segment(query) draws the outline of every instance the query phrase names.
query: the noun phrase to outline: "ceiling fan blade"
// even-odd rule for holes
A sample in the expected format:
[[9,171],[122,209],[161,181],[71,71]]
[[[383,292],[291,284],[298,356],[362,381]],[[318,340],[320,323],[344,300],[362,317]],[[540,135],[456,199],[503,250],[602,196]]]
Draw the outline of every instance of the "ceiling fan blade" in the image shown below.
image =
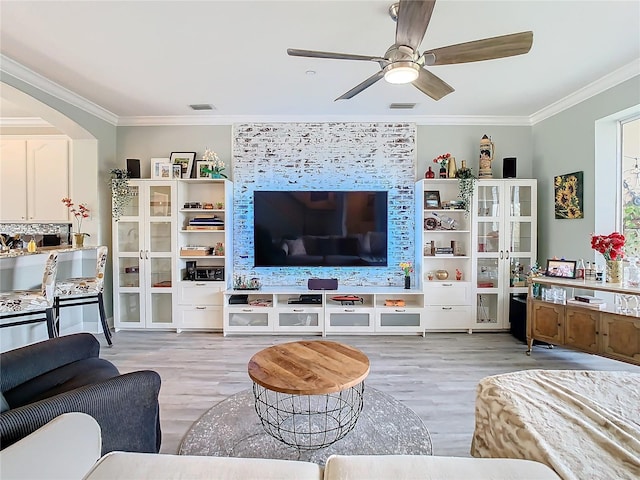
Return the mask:
[[380,71],[368,78],[364,81],[355,87],[345,93],[341,96],[335,99],[335,101],[345,99],[349,99],[353,97],[375,83],[381,79],[384,75],[384,71],[380,69]]
[[439,100],[450,93],[451,93],[455,90],[440,78],[423,68],[421,68],[419,72],[419,77],[412,84],[421,91],[435,100]]
[[385,59],[380,57],[365,56],[361,55],[338,53],[318,51],[295,49],[286,49],[289,56],[294,56],[331,59],[354,60],[358,60],[382,62],[389,62]]
[[533,32],[527,31],[518,33],[500,36],[443,47],[425,51],[423,55],[426,65],[443,65],[472,62],[508,57],[527,53],[531,49],[533,38]]
[[435,0],[401,0],[399,3],[396,30],[396,44],[410,46],[413,50],[417,50],[423,39],[435,5]]

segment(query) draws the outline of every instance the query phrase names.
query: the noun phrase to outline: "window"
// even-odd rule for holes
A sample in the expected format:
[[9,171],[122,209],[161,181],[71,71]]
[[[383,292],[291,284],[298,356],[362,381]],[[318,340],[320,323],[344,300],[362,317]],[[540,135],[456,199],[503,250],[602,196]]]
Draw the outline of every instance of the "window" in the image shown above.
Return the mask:
[[625,256],[640,258],[640,118],[634,118],[621,122],[621,149],[621,181],[622,187],[621,210],[621,217],[622,233],[626,236],[625,251]]

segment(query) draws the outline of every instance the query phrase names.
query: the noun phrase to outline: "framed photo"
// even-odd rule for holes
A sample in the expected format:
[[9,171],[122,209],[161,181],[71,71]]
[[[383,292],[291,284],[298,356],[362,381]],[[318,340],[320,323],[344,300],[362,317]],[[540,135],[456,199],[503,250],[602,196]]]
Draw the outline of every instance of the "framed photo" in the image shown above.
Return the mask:
[[[160,166],[164,164],[170,164],[169,158],[151,158],[151,179],[163,179],[162,174]],[[171,174],[170,176],[167,178],[171,178]]]
[[212,169],[213,167],[213,162],[205,161],[198,161],[196,162],[197,170],[196,174],[197,173],[196,177],[199,178],[210,178],[210,173],[207,171]]
[[196,156],[196,152],[172,152],[170,156],[170,163],[175,164],[180,164],[182,169],[182,178],[191,178],[196,177],[195,172],[193,169],[194,165],[194,161]]
[[556,260],[548,259],[546,269],[545,276],[568,278],[574,279],[576,275],[576,261]]
[[440,195],[439,191],[425,191],[424,196],[424,209],[441,209],[441,204]]
[[172,164],[170,163],[161,163],[160,165],[159,163],[160,173],[160,178],[164,180],[172,179],[173,177],[172,168]]
[[175,164],[172,164],[172,178],[177,179],[183,178],[182,177],[182,165],[177,163],[173,163]]

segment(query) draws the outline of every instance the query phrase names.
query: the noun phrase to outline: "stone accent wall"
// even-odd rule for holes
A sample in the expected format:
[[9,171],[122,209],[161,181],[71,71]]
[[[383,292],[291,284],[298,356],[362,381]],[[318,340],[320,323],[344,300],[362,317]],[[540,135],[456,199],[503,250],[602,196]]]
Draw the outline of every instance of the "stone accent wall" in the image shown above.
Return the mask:
[[[369,286],[403,285],[403,274],[398,265],[401,261],[413,261],[415,257],[415,217],[414,187],[416,175],[416,125],[408,123],[251,123],[233,125],[234,220],[233,267],[235,274],[259,278],[264,285],[305,285],[309,277],[338,278],[340,285]],[[388,267],[254,267],[253,190],[384,190],[388,192]]]

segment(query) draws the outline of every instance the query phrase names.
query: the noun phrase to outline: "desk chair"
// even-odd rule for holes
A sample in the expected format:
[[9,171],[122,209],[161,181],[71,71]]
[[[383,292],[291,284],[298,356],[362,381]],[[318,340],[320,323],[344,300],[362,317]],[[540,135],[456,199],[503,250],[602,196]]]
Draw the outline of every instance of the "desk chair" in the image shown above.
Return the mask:
[[[0,292],[0,328],[4,328],[41,322],[46,321],[49,338],[57,337],[58,333],[55,327],[54,304],[54,292],[57,270],[57,251],[52,251],[48,256],[45,264],[42,283],[40,289],[30,290],[17,290],[5,292]],[[25,318],[20,320],[15,320],[5,323],[5,319]]]
[[100,245],[97,249],[97,256],[96,273],[94,277],[85,277],[69,278],[57,281],[55,285],[54,302],[54,309],[56,321],[56,329],[59,333],[59,318],[61,308],[93,304],[98,304],[99,314],[104,335],[108,345],[112,346],[112,337],[106,319],[103,297],[104,281],[104,273],[107,260],[108,248]]

